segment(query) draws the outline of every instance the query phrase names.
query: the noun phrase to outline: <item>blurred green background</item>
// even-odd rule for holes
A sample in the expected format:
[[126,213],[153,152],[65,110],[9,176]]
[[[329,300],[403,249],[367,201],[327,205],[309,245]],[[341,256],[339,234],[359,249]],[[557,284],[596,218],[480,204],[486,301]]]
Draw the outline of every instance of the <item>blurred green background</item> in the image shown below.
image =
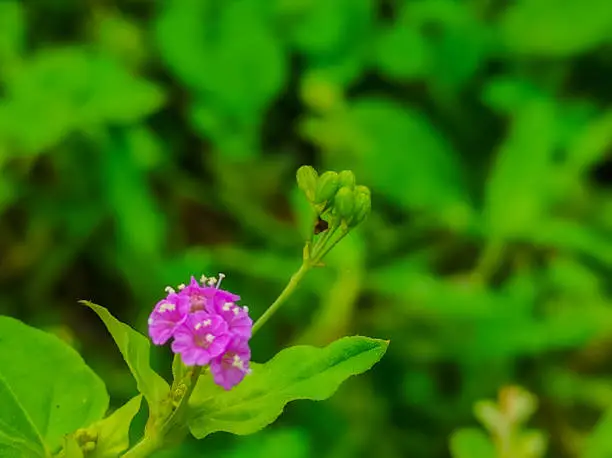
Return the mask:
[[[328,258],[327,267],[311,273],[290,301],[252,342],[255,361],[263,362],[285,346],[300,343],[323,345],[343,335],[360,334],[392,340],[385,358],[368,374],[350,379],[329,402],[294,402],[273,426],[249,438],[218,434],[201,443],[190,442],[164,457],[449,458],[448,437],[458,428],[477,425],[471,407],[509,384],[522,385],[539,397],[539,408],[531,424],[549,434],[549,457],[580,457],[585,435],[612,401],[612,1],[597,0],[0,0],[0,311],[57,334],[73,345],[106,381],[116,406],[135,394],[135,385],[101,322],[76,300],[88,299],[108,307],[115,315],[146,332],[146,317],[166,286],[184,282],[192,275],[225,273],[224,286],[241,295],[255,317],[261,315],[299,265],[308,209],[294,182],[297,167],[310,163],[320,170],[353,169],[359,182],[373,189],[373,214]],[[155,367],[169,376],[170,351],[164,347],[155,351]]]

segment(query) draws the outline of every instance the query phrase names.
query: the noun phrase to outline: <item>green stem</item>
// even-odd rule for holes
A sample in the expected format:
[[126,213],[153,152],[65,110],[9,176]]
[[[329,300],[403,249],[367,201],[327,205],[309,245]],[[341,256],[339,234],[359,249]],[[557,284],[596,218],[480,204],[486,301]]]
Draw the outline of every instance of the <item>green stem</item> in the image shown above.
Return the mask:
[[310,261],[304,261],[297,272],[293,274],[290,280],[284,289],[278,297],[255,323],[252,329],[253,336],[270,318],[281,306],[292,293],[294,291],[298,284],[311,267],[312,265]]
[[143,458],[148,457],[153,453],[162,449],[165,445],[164,440],[167,434],[175,428],[180,427],[184,424],[183,417],[188,406],[188,401],[194,390],[203,369],[201,366],[195,366],[190,375],[190,380],[186,390],[177,407],[165,421],[159,430],[150,435],[146,435],[132,448],[125,453],[121,458]]
[[332,233],[325,242],[325,244],[321,244],[321,249],[314,255],[313,260],[313,265],[319,262],[348,234],[348,230],[343,228],[341,230],[340,236],[335,240],[330,243],[328,243],[337,229],[336,227]]

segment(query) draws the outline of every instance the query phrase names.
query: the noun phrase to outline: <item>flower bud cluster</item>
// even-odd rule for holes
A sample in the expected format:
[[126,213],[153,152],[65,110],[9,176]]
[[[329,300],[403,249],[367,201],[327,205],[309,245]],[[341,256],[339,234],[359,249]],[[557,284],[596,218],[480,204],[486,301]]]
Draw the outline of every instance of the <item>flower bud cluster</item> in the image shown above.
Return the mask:
[[348,228],[352,228],[358,225],[367,217],[371,210],[371,192],[366,186],[356,184],[355,174],[351,171],[345,170],[338,173],[334,171],[328,171],[319,176],[315,169],[310,166],[303,166],[298,169],[296,176],[298,185],[316,211],[318,217],[329,215],[332,220],[337,220]]

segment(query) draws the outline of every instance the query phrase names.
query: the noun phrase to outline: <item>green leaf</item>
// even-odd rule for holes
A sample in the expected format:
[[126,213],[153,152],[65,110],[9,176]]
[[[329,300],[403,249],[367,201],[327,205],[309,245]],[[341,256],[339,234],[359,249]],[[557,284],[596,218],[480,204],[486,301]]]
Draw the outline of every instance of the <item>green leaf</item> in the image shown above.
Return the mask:
[[21,54],[24,41],[25,29],[24,10],[20,1],[10,0],[0,1],[0,68],[11,64]]
[[461,429],[453,433],[450,439],[450,450],[453,458],[495,458],[497,455],[493,444],[483,431],[475,428]]
[[77,441],[72,435],[67,435],[64,439],[64,443],[63,452],[61,455],[62,458],[84,458],[84,454]]
[[78,47],[43,49],[20,67],[17,75],[9,80],[6,86],[6,104],[0,118],[0,123],[22,148],[33,153],[52,146],[76,130],[89,128],[106,122],[131,123],[158,109],[164,100],[160,89],[151,83],[135,76],[115,62],[108,58]]
[[418,78],[426,76],[430,67],[430,51],[424,37],[419,33],[417,29],[408,25],[398,24],[393,27],[386,30],[382,33],[378,43],[378,50],[376,54],[378,66],[384,73],[394,78]]
[[274,421],[281,413],[288,402],[299,399],[323,400],[331,396],[343,381],[349,377],[366,371],[382,358],[388,346],[388,341],[357,336],[342,338],[323,348],[304,346],[291,347],[282,351],[271,360],[264,364],[253,364],[253,372],[240,384],[230,391],[225,391],[213,383],[210,377],[203,377],[196,387],[190,401],[190,412],[189,427],[192,434],[200,439],[216,431],[224,431],[240,435],[251,434],[263,428]]
[[519,108],[535,98],[542,97],[542,90],[536,86],[531,81],[515,77],[502,76],[502,77],[491,78],[485,86],[482,92],[482,99],[485,104],[494,110],[503,113],[511,113],[519,109]]
[[244,120],[259,114],[280,90],[286,78],[286,65],[284,52],[273,32],[254,5],[248,2],[226,2],[213,8],[209,3],[196,0],[166,2],[160,10],[155,29],[157,42],[162,56],[175,74],[200,95],[205,96],[211,106],[218,110]]
[[612,110],[607,110],[589,123],[585,127],[575,139],[570,146],[568,153],[568,169],[584,173],[590,167],[597,162],[603,159],[609,150],[612,143]]
[[133,123],[148,115],[157,111],[165,101],[164,93],[158,86],[144,79],[133,75],[117,63],[105,57],[91,56],[89,60],[91,75],[91,93],[83,109],[83,117],[89,117],[95,121],[100,120],[106,122],[129,124]]
[[147,399],[152,416],[156,417],[170,389],[168,383],[150,367],[150,344],[149,339],[132,328],[114,318],[106,308],[87,301],[80,302],[92,309],[104,323],[116,343],[136,381],[138,390]]
[[138,395],[133,398],[110,415],[110,416],[88,428],[89,431],[96,433],[97,437],[95,449],[88,454],[86,458],[116,458],[129,447],[129,429],[133,419],[140,409],[141,405],[142,396]]
[[2,409],[0,413],[0,455],[7,457],[36,456],[44,457],[48,456],[42,439],[35,426],[30,419],[24,408],[15,397],[10,388],[4,380],[0,377],[0,405],[2,405]]
[[582,458],[607,458],[612,455],[612,408],[608,408],[589,435],[585,443],[583,451],[581,455]]
[[299,51],[307,56],[309,69],[324,73],[333,81],[342,85],[346,85],[357,78],[363,69],[369,56],[370,44],[374,39],[375,3],[371,0],[338,0],[334,1],[320,0],[308,1],[306,7],[296,18],[289,29],[290,38],[292,43]]
[[496,160],[487,182],[484,215],[486,228],[491,236],[500,238],[524,236],[529,232],[541,230],[538,226],[552,195],[551,187],[552,157],[557,139],[555,111],[552,102],[546,99],[532,101],[523,106],[514,115],[510,132],[497,154]]
[[611,37],[610,32],[612,25],[612,3],[607,0],[565,0],[561,2],[557,0],[524,0],[513,4],[506,9],[501,19],[500,26],[500,32],[503,40],[512,52],[532,55],[558,57],[567,57],[587,50],[605,42],[609,42]]
[[[432,1],[428,2],[406,2],[398,14],[394,25],[382,33],[376,55],[379,68],[392,78],[426,78],[428,85],[454,87],[466,82],[477,70],[485,57],[487,37],[484,27],[475,17],[471,9],[460,2],[446,1]],[[435,33],[426,33],[433,29]]]
[[[31,327],[15,319],[2,316],[0,320],[0,376],[3,380],[2,397],[6,402],[1,402],[0,415],[0,423],[11,429],[20,424],[17,432],[31,440],[36,433],[52,451],[61,445],[64,435],[102,418],[108,407],[108,395],[102,381],[84,362],[77,352],[55,336]],[[16,411],[17,407],[22,410],[21,414]],[[25,419],[31,424],[26,427]]]
[[[130,130],[125,128],[120,128],[109,131],[108,140],[105,147],[101,170],[103,176],[105,196],[109,207],[113,210],[119,242],[130,251],[154,261],[161,251],[165,238],[165,221],[160,212],[154,197],[146,183],[147,178],[143,169],[138,166],[132,150],[133,145],[130,141]],[[140,230],[142,226],[147,227],[147,231]]]
[[556,218],[550,218],[541,223],[542,224],[525,239],[536,246],[548,247],[552,247],[586,255],[598,260],[608,266],[612,266],[612,241],[608,235],[572,220]]
[[355,173],[379,193],[383,194],[409,209],[444,209],[464,201],[464,191],[460,165],[451,146],[429,121],[420,114],[389,100],[370,98],[358,100],[350,109],[350,118],[352,129],[349,137],[354,139],[350,146],[359,162],[355,167]]

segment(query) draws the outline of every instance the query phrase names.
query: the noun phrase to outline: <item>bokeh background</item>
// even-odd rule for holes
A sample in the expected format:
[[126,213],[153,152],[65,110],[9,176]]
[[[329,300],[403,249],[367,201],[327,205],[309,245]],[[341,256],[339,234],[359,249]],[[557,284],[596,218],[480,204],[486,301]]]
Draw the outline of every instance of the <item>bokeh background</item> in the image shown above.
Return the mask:
[[[190,442],[164,457],[449,458],[449,436],[458,428],[477,425],[472,408],[477,400],[495,397],[500,387],[518,383],[537,395],[540,406],[530,425],[548,432],[550,457],[579,457],[587,434],[612,401],[612,1],[597,0],[0,0],[0,311],[57,334],[76,347],[106,382],[116,407],[135,392],[134,383],[102,324],[76,300],[85,298],[108,307],[119,318],[146,332],[146,317],[166,286],[184,282],[191,275],[226,273],[225,286],[240,295],[256,317],[271,303],[300,263],[307,205],[295,186],[295,170],[308,163],[321,170],[351,169],[373,192],[373,211],[368,220],[337,247],[324,268],[311,273],[290,301],[253,340],[254,359],[263,362],[285,346],[301,343],[322,345],[348,333],[391,339],[387,355],[370,373],[347,381],[329,402],[294,402],[271,428],[246,438],[217,433],[202,443]],[[170,356],[167,349],[154,350],[155,366],[168,376]]]

